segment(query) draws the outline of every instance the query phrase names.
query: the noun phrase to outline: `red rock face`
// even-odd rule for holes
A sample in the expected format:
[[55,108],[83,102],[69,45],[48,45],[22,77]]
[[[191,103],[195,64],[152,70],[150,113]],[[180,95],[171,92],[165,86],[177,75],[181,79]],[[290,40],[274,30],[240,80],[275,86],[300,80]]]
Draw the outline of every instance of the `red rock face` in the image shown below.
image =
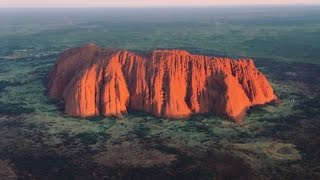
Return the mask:
[[257,105],[262,105],[276,99],[274,92],[265,76],[256,69],[252,60],[245,59],[235,60],[198,55],[194,55],[182,50],[162,50],[144,54],[140,54],[128,51],[119,51],[100,49],[96,45],[91,44],[86,46],[69,50],[62,54],[49,75],[49,94],[51,98],[63,99],[65,103],[65,112],[70,115],[83,117],[103,115],[121,117],[129,109],[147,112],[157,116],[176,118],[181,118],[196,114],[210,113],[227,116],[239,122],[249,107]]

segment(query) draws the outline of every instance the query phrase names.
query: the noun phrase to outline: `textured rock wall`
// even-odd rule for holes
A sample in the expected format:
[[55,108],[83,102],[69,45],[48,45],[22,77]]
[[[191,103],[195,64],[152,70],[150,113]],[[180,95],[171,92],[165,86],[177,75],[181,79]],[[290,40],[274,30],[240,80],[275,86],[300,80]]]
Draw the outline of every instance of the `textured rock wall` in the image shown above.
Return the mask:
[[198,55],[194,55],[182,50],[163,50],[142,54],[121,50],[117,51],[97,48],[99,47],[92,44],[69,50],[62,54],[49,75],[49,94],[51,98],[63,99],[65,103],[65,112],[70,115],[83,117],[100,115],[121,117],[129,109],[147,112],[159,116],[174,118],[186,117],[192,114],[209,113],[227,116],[237,121],[241,120],[248,108],[257,105],[262,105],[276,99],[274,92],[265,76],[257,70],[252,60],[244,59],[236,60]]

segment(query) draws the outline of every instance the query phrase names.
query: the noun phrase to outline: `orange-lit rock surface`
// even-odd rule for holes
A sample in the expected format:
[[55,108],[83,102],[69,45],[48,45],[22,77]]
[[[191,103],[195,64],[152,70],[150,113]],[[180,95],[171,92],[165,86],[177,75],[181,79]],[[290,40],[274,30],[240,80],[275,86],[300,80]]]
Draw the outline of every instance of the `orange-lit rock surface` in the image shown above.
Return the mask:
[[70,115],[83,117],[103,115],[121,117],[129,109],[147,112],[157,116],[176,118],[186,117],[192,114],[213,113],[211,114],[225,115],[237,121],[241,119],[249,107],[264,104],[276,99],[274,92],[265,76],[257,70],[252,60],[246,59],[236,60],[198,55],[194,55],[182,50],[160,50],[144,54],[121,50],[100,49],[94,43],[82,47],[71,49],[62,54],[49,75],[49,94],[51,98],[63,99],[65,104],[65,112]]

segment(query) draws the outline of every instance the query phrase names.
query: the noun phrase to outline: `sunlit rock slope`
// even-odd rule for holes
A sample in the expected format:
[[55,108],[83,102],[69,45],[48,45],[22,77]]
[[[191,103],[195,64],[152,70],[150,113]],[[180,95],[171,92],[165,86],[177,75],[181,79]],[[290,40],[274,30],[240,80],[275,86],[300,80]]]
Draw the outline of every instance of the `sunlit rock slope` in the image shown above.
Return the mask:
[[147,112],[157,116],[173,118],[181,118],[196,114],[202,114],[211,113],[217,115],[225,115],[240,122],[249,106],[262,105],[276,99],[274,92],[265,76],[258,71],[251,59],[244,59],[236,60],[191,54],[183,50],[159,50],[151,52],[142,53],[120,50],[102,49],[93,44],[85,46],[68,50],[61,55],[49,75],[49,94],[51,98],[63,99],[65,104],[65,111],[68,115],[85,117],[102,115],[120,117],[130,109]]

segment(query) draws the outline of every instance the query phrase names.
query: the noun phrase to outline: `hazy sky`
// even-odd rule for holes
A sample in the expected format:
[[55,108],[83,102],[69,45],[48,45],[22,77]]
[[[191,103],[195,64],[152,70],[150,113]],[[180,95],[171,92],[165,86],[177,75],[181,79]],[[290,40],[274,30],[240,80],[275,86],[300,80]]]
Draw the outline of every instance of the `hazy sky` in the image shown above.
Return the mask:
[[29,6],[27,7],[42,6],[57,6],[61,7],[72,6],[193,6],[228,5],[246,5],[251,4],[249,5],[264,4],[320,4],[320,0],[0,0],[0,6],[15,6],[24,7]]

